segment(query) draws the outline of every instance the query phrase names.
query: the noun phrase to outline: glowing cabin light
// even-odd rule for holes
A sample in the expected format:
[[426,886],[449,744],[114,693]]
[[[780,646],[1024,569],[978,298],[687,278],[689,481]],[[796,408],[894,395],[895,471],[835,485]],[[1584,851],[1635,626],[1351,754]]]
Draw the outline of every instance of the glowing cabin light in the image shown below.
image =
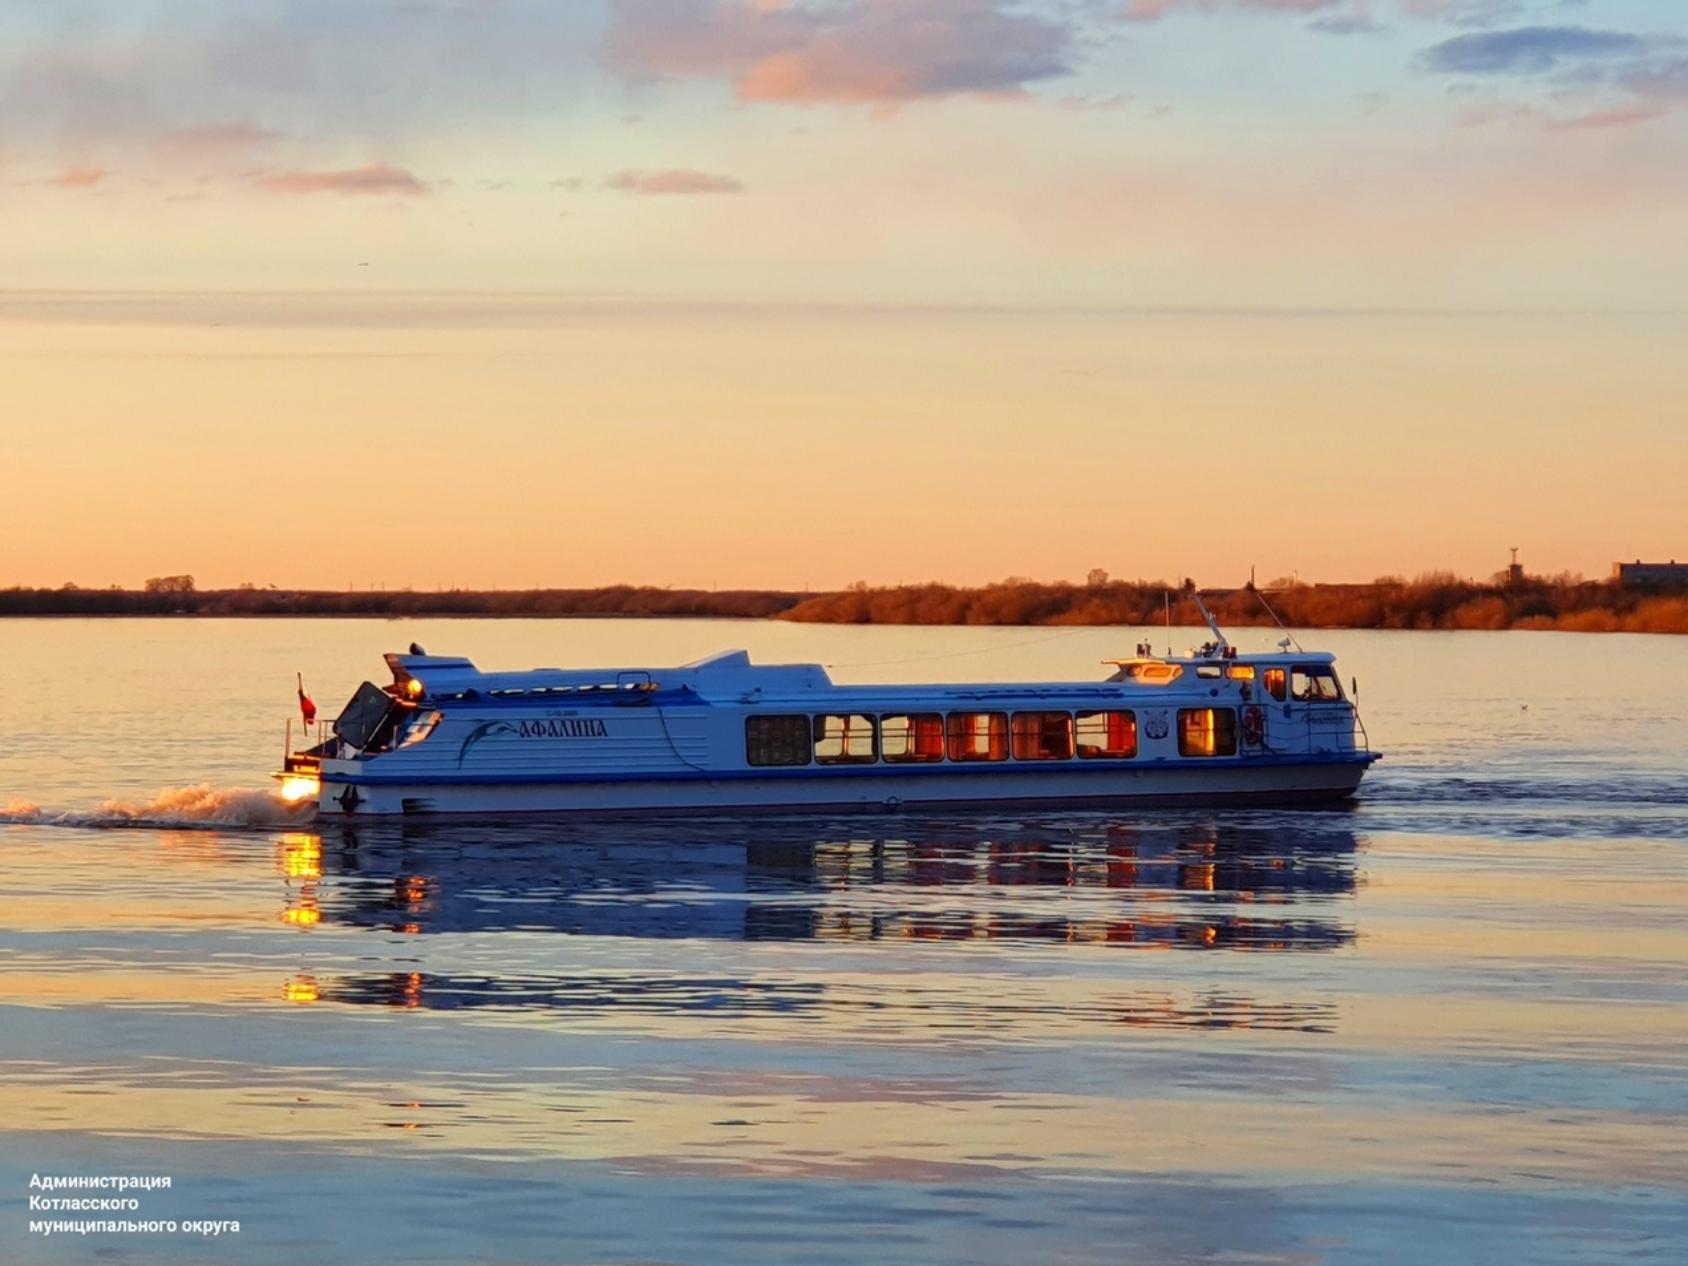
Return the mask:
[[418,680],[414,678],[410,678],[405,685],[405,690],[411,699],[417,699],[421,697],[424,691],[423,684]]
[[290,776],[282,780],[280,793],[283,800],[289,803],[297,803],[304,800],[317,798],[320,792],[320,781],[316,777],[298,776]]

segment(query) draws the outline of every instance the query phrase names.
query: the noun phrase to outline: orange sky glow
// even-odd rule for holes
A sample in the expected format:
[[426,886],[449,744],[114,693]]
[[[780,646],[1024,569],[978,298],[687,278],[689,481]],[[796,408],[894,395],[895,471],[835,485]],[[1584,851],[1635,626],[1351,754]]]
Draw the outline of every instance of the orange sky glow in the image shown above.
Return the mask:
[[278,0],[222,9],[144,1],[0,15],[0,455],[8,497],[0,585],[123,584],[188,571],[205,587],[837,586],[853,582],[1134,577],[1360,579],[1441,569],[1487,577],[1517,544],[1532,570],[1605,575],[1616,558],[1687,557],[1688,397],[1688,65],[1680,7],[1651,0],[1485,4],[1472,0],[1155,0],[1126,5],[950,0],[363,4]]

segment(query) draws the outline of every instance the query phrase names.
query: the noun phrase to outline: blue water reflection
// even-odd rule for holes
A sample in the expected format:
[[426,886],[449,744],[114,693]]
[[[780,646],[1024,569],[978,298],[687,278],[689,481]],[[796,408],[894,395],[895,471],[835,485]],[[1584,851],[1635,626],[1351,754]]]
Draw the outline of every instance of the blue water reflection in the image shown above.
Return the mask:
[[[1230,819],[1116,821],[1073,817],[1015,822],[897,819],[887,827],[862,821],[711,823],[707,830],[683,823],[456,826],[438,824],[350,827],[287,837],[282,849],[320,857],[320,874],[300,876],[284,856],[290,906],[309,898],[322,921],[416,933],[538,931],[597,936],[775,941],[992,940],[1075,942],[1198,949],[1323,950],[1347,944],[1355,935],[1344,899],[1354,894],[1357,837],[1346,814],[1299,814]],[[1047,890],[1063,890],[1078,901],[1052,900]]]

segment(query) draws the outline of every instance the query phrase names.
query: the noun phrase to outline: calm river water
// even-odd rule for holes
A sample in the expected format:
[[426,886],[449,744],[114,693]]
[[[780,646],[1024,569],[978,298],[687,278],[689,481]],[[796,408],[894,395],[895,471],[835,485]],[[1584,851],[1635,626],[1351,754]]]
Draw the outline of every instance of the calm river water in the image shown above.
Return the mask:
[[[326,713],[411,639],[497,667],[677,662],[736,645],[761,658],[825,661],[840,680],[1088,678],[1144,635],[1135,630],[809,628],[757,621],[12,621],[0,624],[0,1187],[0,1262],[505,1263],[1682,1262],[1688,1252],[1688,639],[1515,633],[1303,635],[1337,651],[1383,761],[1348,811],[1056,813],[298,830],[271,825],[267,788],[299,670]],[[31,1176],[170,1175],[126,1215],[31,1213]],[[239,1221],[238,1234],[30,1234],[28,1220],[47,1216]]]

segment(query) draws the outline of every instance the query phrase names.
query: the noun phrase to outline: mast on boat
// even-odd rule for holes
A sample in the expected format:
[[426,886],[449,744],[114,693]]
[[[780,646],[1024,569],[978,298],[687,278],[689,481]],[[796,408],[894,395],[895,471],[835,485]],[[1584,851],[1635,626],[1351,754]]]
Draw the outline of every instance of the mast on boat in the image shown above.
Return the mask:
[[1216,620],[1203,601],[1199,592],[1192,583],[1188,591],[1214,638],[1213,653],[1220,658],[1228,658],[1230,654],[1230,645]]

